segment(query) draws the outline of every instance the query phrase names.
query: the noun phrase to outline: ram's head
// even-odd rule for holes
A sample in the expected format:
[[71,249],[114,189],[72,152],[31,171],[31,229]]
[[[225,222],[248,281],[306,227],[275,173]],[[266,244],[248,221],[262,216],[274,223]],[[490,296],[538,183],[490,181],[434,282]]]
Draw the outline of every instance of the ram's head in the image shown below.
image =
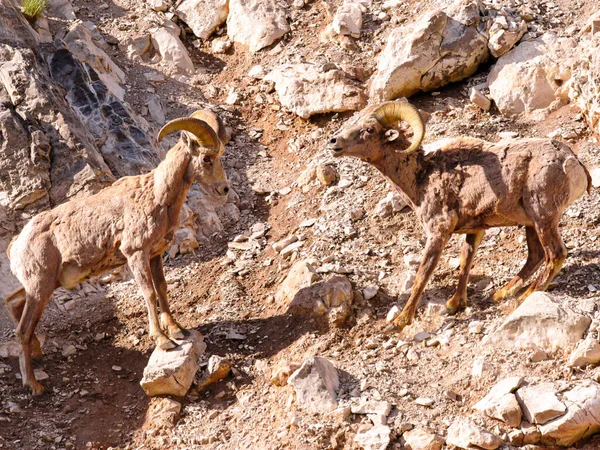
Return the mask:
[[[368,107],[360,113],[358,117],[347,124],[330,139],[328,145],[334,156],[350,156],[357,157],[369,162],[376,162],[382,158],[388,147],[392,147],[395,151],[402,150],[407,153],[412,153],[418,149],[424,137],[425,127],[423,120],[417,108],[403,99],[396,101],[391,101]],[[399,128],[399,121],[404,121],[409,124],[413,132],[413,136],[410,140],[404,130]]]
[[229,184],[222,163],[221,158],[225,150],[226,136],[225,129],[221,120],[216,114],[210,111],[197,111],[189,117],[175,119],[166,124],[160,131],[158,137],[158,142],[172,132],[181,131],[181,142],[185,147],[191,157],[186,175],[191,181],[198,182],[207,193],[221,197],[227,196],[229,191]]

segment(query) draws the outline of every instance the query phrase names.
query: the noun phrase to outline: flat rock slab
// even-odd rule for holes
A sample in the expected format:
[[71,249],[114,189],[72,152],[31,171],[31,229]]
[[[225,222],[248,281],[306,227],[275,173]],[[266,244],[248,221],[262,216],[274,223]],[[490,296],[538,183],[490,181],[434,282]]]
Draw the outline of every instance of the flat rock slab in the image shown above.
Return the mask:
[[532,386],[527,386],[518,390],[516,396],[523,410],[524,415],[529,422],[535,424],[544,424],[553,419],[566,413],[566,406],[556,397],[556,390],[552,382],[548,382]]
[[294,387],[298,403],[305,409],[312,412],[321,413],[329,412],[337,408],[338,404],[336,391],[339,389],[339,378],[337,370],[330,361],[322,357],[314,356],[305,361],[300,368],[291,375],[288,380],[288,384]]
[[178,347],[171,350],[163,350],[156,348],[152,354],[146,367],[140,384],[148,396],[166,395],[183,396],[187,393],[199,368],[198,358],[204,353],[206,347],[202,335],[195,330],[191,330],[185,340],[177,341]]
[[560,417],[539,427],[539,429],[542,434],[542,442],[548,444],[563,446],[567,447],[572,445],[576,442],[600,431],[600,384],[589,380],[585,380],[580,382],[574,388],[564,393],[563,397],[567,407],[566,413]]
[[569,350],[581,339],[591,322],[590,318],[579,314],[565,306],[563,302],[554,298],[545,292],[534,292],[514,311],[510,314],[500,326],[482,342],[487,345],[505,349],[540,349],[546,352],[555,352],[559,350]]
[[519,388],[523,380],[521,377],[509,377],[496,384],[485,397],[473,406],[473,408],[489,417],[500,420],[512,427],[516,427],[520,424],[522,416],[522,412],[519,404],[513,392]]

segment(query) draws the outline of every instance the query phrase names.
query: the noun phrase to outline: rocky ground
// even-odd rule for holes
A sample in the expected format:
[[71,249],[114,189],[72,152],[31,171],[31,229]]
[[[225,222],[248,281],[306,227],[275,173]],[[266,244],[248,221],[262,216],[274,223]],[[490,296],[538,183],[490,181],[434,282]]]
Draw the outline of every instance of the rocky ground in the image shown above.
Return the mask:
[[[547,296],[537,298],[504,324],[511,303],[495,304],[489,296],[520,270],[527,253],[522,228],[491,229],[486,235],[472,271],[468,309],[452,317],[441,314],[442,305],[454,293],[462,235],[452,238],[423,296],[414,324],[398,335],[383,334],[389,310],[405,303],[424,242],[421,226],[377,171],[359,160],[333,159],[323,148],[329,136],[366,103],[388,98],[392,91],[406,96],[428,116],[425,145],[443,137],[472,136],[494,141],[518,137],[552,137],[568,143],[590,170],[600,165],[598,87],[599,21],[588,20],[600,7],[596,0],[542,2],[498,1],[460,9],[450,1],[333,1],[247,2],[265,7],[256,23],[245,19],[241,1],[220,1],[51,0],[46,19],[37,21],[38,42],[23,38],[19,45],[0,29],[1,135],[11,145],[23,138],[6,125],[13,112],[39,125],[52,144],[48,162],[26,164],[0,140],[6,177],[0,176],[0,241],[4,246],[30,215],[75,195],[85,195],[112,179],[152,168],[176,137],[160,147],[153,138],[164,122],[208,106],[221,114],[232,134],[223,160],[234,192],[226,205],[215,204],[198,190],[192,190],[176,242],[165,259],[170,301],[176,318],[184,327],[200,331],[206,345],[195,384],[187,394],[167,404],[147,397],[139,382],[152,351],[143,299],[126,269],[83,284],[73,291],[57,290],[38,329],[46,338],[38,375],[48,393],[33,400],[20,384],[12,324],[2,308],[0,317],[0,449],[132,448],[276,449],[492,448],[518,446],[599,448],[599,437],[577,438],[600,429],[600,404],[598,343],[600,275],[598,191],[593,189],[565,212],[560,228],[570,255]],[[61,69],[69,60],[55,50],[63,46],[88,66],[74,64],[72,73],[92,78],[96,71],[111,93],[98,103],[111,106],[113,113],[93,113]],[[39,47],[27,82],[14,75],[19,63],[12,53],[23,46]],[[228,360],[232,369],[224,379],[202,387],[213,354]],[[454,50],[430,38],[425,48],[406,34],[414,29],[428,36],[460,36]],[[83,180],[57,168],[82,158],[94,169]],[[40,103],[23,86],[45,85],[31,82],[37,72],[58,99],[39,86]],[[26,33],[3,8],[6,29]],[[406,67],[401,50],[407,47],[421,57]],[[1,263],[4,294],[15,286]],[[387,72],[380,58],[396,65],[398,76]],[[59,133],[67,150],[58,156]],[[439,7],[449,15],[426,16]],[[48,103],[57,114],[39,113]],[[128,145],[112,138],[127,135]],[[63,122],[73,135],[65,138]]]

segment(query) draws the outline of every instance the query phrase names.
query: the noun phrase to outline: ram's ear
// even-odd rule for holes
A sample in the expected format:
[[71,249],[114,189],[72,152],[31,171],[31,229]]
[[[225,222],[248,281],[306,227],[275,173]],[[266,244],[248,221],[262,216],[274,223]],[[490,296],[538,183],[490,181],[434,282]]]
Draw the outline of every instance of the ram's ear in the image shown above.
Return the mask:
[[395,140],[399,137],[400,134],[398,130],[394,129],[390,129],[386,131],[384,135],[387,141],[390,142],[394,141]]

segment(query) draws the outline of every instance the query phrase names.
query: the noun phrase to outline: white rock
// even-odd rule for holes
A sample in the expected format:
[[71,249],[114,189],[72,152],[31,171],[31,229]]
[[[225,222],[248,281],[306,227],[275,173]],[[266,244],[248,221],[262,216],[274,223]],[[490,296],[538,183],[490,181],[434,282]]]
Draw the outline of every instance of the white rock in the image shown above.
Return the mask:
[[263,79],[265,75],[264,67],[260,65],[255,65],[249,70],[248,75],[250,77],[256,79]]
[[187,74],[192,74],[194,71],[194,66],[192,61],[186,48],[177,35],[176,36],[173,32],[166,28],[161,28],[154,31],[152,34],[153,45],[160,54],[163,60],[168,63],[172,63],[175,71]]
[[576,313],[565,306],[565,302],[553,299],[549,294],[542,292],[534,292],[514,311],[506,319],[497,329],[483,340],[483,344],[505,349],[541,349],[547,352],[554,352],[560,349],[569,350],[580,340],[591,322],[589,318]]
[[430,398],[426,397],[417,397],[419,398],[415,399],[415,403],[421,406],[430,407],[434,404],[434,400]]
[[313,265],[316,261],[312,260],[302,260],[297,262],[293,265],[285,279],[280,286],[275,295],[275,300],[277,304],[287,307],[291,303],[298,292],[312,285],[320,279]]
[[492,404],[507,394],[514,393],[521,385],[523,381],[522,377],[515,376],[503,379],[499,382],[490,390],[486,396],[472,407],[476,410],[482,412]]
[[173,349],[165,351],[157,347],[153,352],[146,367],[140,384],[148,396],[167,395],[184,396],[189,389],[199,368],[198,359],[203,353],[206,348],[202,335],[193,329],[185,340],[175,342],[179,345]]
[[387,43],[379,57],[377,70],[371,84],[370,97],[374,102],[387,100],[399,97],[407,97],[417,92],[433,90],[442,86],[471,76],[480,64],[488,58],[487,39],[477,31],[477,27],[481,20],[479,2],[456,2],[446,11],[437,11],[424,15],[414,24],[398,27],[391,32],[387,39]]
[[150,0],[149,2],[149,6],[155,11],[162,12],[167,11],[169,4],[164,0]]
[[341,6],[336,11],[331,26],[334,32],[340,35],[350,35],[357,38],[360,37],[360,33],[362,26],[362,14],[366,9],[361,0],[344,0]]
[[225,22],[229,13],[228,0],[183,0],[177,7],[175,12],[192,30],[196,36],[206,40],[215,30]]
[[550,381],[533,386],[528,386],[520,388],[516,393],[517,399],[522,407],[523,413],[528,422],[535,424],[544,424],[549,421],[566,413],[566,407],[557,397],[554,385]]
[[351,412],[354,414],[373,414],[387,416],[391,413],[392,405],[388,401],[384,401],[368,400],[361,398],[358,404],[351,405]]
[[317,413],[324,413],[332,411],[337,408],[338,404],[336,391],[339,389],[339,379],[337,371],[331,362],[322,357],[314,356],[305,361],[300,368],[291,375],[288,380],[288,384],[294,387],[298,403],[306,410]]
[[396,305],[394,305],[388,312],[386,316],[386,320],[387,322],[391,322],[401,313],[401,309]]
[[391,216],[394,212],[400,212],[403,208],[407,206],[406,202],[402,198],[399,193],[393,191],[389,191],[386,197],[379,201],[375,209],[375,214],[380,217],[387,217]]
[[279,252],[284,249],[284,248],[297,241],[298,240],[297,236],[293,234],[279,241],[272,244],[273,249],[277,252]]
[[596,339],[589,337],[579,342],[569,358],[569,365],[572,367],[583,367],[590,364],[596,364],[600,362],[600,344]]
[[440,436],[436,434],[433,431],[420,427],[402,433],[402,436],[404,440],[404,450],[441,450],[445,440]]
[[570,77],[570,71],[560,55],[569,50],[551,33],[547,33],[539,38],[521,43],[514,49],[502,56],[492,68],[488,76],[490,95],[503,115],[510,116],[517,116],[521,115],[539,118],[555,107],[566,102],[567,92],[563,85]]
[[[495,21],[490,28],[488,46],[491,54],[496,58],[500,57],[512,48],[521,38],[527,30],[527,23],[523,20],[517,21],[511,20],[511,26],[507,25],[505,16],[497,16]],[[501,22],[502,19],[504,23]]]
[[232,46],[232,42],[228,39],[214,39],[211,45],[212,52],[216,54],[223,54],[227,52]]
[[469,92],[469,99],[472,103],[476,105],[485,111],[489,111],[491,105],[491,101],[483,94],[478,90],[472,87]]
[[157,96],[152,94],[148,96],[147,102],[148,110],[152,119],[159,125],[162,126],[166,121],[165,114]]
[[488,450],[494,450],[500,446],[503,442],[501,438],[478,426],[469,419],[458,418],[449,426],[447,434],[446,443],[462,449],[480,448]]
[[573,66],[573,75],[570,80],[569,91],[569,97],[582,111],[591,129],[600,135],[600,86],[598,82],[600,78],[600,40],[598,37],[598,30],[600,30],[600,13],[596,12],[588,21],[581,33],[581,38],[578,45],[576,57]]
[[600,384],[589,380],[583,380],[578,382],[576,386],[570,390],[563,393],[563,397],[567,407],[567,412],[562,416],[539,427],[539,429],[542,434],[542,442],[555,445],[567,447],[584,438],[600,431]]
[[390,442],[390,438],[391,428],[385,425],[377,425],[365,432],[358,433],[355,437],[354,441],[364,450],[385,450]]
[[230,38],[234,41],[248,46],[250,51],[254,53],[271,44],[284,35],[290,30],[286,16],[286,10],[280,6],[276,0],[229,0],[229,8],[230,12],[227,18],[227,32]]
[[341,70],[333,69],[322,73],[317,65],[310,63],[300,63],[298,64],[285,64],[276,68],[265,76],[265,80],[274,82],[281,104],[296,114],[305,119],[315,114],[330,112],[341,112],[360,109],[366,104],[366,98],[361,88],[353,82],[347,79]]

